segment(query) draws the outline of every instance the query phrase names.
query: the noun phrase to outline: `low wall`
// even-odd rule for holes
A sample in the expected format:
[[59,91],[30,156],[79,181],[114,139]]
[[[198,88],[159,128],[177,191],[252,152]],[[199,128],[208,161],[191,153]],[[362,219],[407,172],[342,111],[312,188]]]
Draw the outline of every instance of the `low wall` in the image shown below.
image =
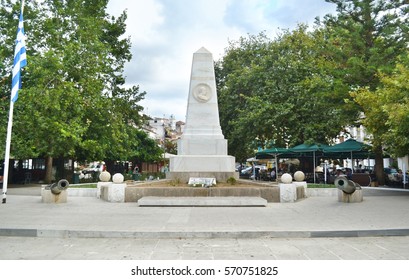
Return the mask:
[[279,202],[279,187],[212,187],[208,188],[196,187],[157,187],[127,186],[125,190],[125,202],[137,202],[141,198],[147,196],[172,197],[221,197],[234,196],[261,197],[265,199],[269,202]]
[[338,195],[338,189],[336,188],[307,188],[307,197],[337,197]]
[[67,190],[69,198],[70,197],[96,197],[97,191],[97,189],[95,188],[68,188]]
[[[278,187],[253,187],[249,188],[245,187],[227,187],[219,188],[215,187],[211,188],[175,187],[170,190],[171,187],[151,187],[129,186],[126,188],[125,199],[126,202],[135,202],[141,197],[146,196],[163,196],[163,194],[169,196],[251,196],[249,194],[254,194],[252,196],[259,196],[264,198],[271,202],[279,202],[279,192]],[[337,197],[338,195],[337,188],[307,188],[307,197]],[[97,188],[67,188],[68,196],[75,197],[96,197]],[[303,190],[297,186],[297,198],[299,199],[304,197]],[[270,200],[266,199],[270,196]],[[127,199],[128,196],[129,201]]]
[[[169,197],[235,197],[233,196],[242,197],[260,197],[265,199],[269,202],[280,202],[280,190],[278,186],[262,187],[253,186],[249,187],[240,186],[222,187],[212,187],[208,188],[196,187],[167,187],[139,186],[127,186],[125,190],[125,202],[137,202],[140,198],[148,196]],[[301,199],[305,197],[304,188],[302,187],[297,187],[297,200]]]

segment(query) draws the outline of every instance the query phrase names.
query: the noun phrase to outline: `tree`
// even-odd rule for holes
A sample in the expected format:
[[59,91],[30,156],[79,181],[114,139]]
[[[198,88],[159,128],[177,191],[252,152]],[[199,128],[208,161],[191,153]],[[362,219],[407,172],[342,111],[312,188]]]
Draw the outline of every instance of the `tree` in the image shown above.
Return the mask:
[[[328,31],[328,39],[331,43],[332,57],[337,64],[338,72],[337,79],[341,79],[348,87],[347,91],[353,91],[359,88],[366,88],[371,91],[375,91],[381,84],[379,73],[391,74],[395,67],[398,57],[406,52],[409,41],[409,19],[406,15],[409,11],[409,4],[405,1],[379,0],[325,0],[336,5],[338,14],[325,16],[323,22]],[[372,138],[376,159],[376,174],[380,183],[384,183],[382,152],[383,141],[382,136],[386,128],[382,120],[373,132]],[[361,109],[365,119],[373,116],[375,120],[379,120],[380,116],[373,113],[379,109],[365,104]],[[362,105],[362,99],[355,102]],[[376,106],[376,102],[369,103]]]
[[235,156],[238,160],[243,161],[249,156],[254,148],[250,144],[254,138],[247,133],[248,127],[240,123],[239,119],[246,111],[246,103],[245,96],[249,96],[253,94],[253,89],[257,86],[256,81],[252,81],[250,75],[246,75],[250,72],[251,65],[256,64],[255,60],[263,57],[266,51],[266,47],[269,41],[265,34],[261,34],[257,36],[251,36],[247,39],[242,37],[236,42],[231,42],[224,57],[219,61],[215,63],[215,70],[217,86],[219,97],[218,97],[221,127],[225,136],[229,142],[229,153]]
[[[124,89],[123,66],[131,58],[129,37],[124,39],[126,12],[117,18],[108,16],[106,12],[107,0],[76,1],[72,0],[44,0],[41,5],[33,1],[26,3],[25,14],[27,41],[28,64],[23,75],[23,89],[15,106],[12,153],[16,157],[28,157],[43,156],[47,158],[46,181],[50,181],[52,157],[68,157],[82,159],[100,159],[109,158],[122,159],[134,154],[134,136],[138,133],[141,120],[139,112],[143,109],[138,103],[146,93],[139,93],[139,87]],[[2,6],[0,10],[1,32],[0,43],[7,48],[1,54],[5,65],[10,65],[2,73],[2,87],[10,83],[10,72],[13,42],[11,29],[15,32],[16,24],[12,26],[10,22],[17,23],[18,4],[14,4],[9,0],[2,0]],[[9,90],[4,90],[2,101],[6,104]]]
[[166,153],[175,154],[177,154],[177,142],[175,140],[169,139],[165,139],[164,142],[164,149]]
[[407,155],[409,148],[409,64],[409,55],[405,55],[400,61],[391,75],[380,74],[380,84],[376,90],[372,91],[368,88],[361,88],[352,93],[355,99],[362,107],[366,114],[363,123],[368,131],[374,135],[378,135],[377,140],[381,140],[381,144],[385,145],[387,152],[395,156],[402,156]]
[[344,99],[349,97],[348,91],[343,90],[346,85],[333,78],[334,66],[332,59],[328,59],[327,43],[324,30],[319,29],[309,32],[307,26],[301,24],[295,31],[283,31],[275,40],[269,40],[262,33],[257,37],[242,38],[237,42],[231,44],[222,60],[217,65],[220,110],[222,127],[227,136],[232,154],[241,159],[254,154],[254,150],[258,147],[265,147],[272,143],[281,147],[291,146],[306,142],[329,143],[342,129],[345,123],[350,121],[356,117],[357,113],[356,109],[345,103]]

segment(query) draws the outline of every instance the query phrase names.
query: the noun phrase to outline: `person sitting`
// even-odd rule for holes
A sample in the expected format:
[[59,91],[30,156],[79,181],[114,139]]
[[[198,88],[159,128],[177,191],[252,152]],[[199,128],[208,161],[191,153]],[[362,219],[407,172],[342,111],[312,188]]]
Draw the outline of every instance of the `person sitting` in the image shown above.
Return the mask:
[[271,173],[270,174],[270,178],[272,181],[276,179],[276,173],[275,169],[272,169]]

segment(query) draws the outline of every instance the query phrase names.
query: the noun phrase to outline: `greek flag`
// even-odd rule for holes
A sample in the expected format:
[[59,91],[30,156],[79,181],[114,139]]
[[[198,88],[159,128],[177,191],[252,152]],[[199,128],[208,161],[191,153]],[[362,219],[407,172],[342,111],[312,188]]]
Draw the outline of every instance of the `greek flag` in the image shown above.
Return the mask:
[[17,33],[15,50],[14,57],[14,61],[12,73],[12,82],[11,101],[16,102],[18,98],[18,91],[21,87],[21,70],[27,63],[26,56],[25,39],[23,21],[23,13],[21,10],[20,16]]

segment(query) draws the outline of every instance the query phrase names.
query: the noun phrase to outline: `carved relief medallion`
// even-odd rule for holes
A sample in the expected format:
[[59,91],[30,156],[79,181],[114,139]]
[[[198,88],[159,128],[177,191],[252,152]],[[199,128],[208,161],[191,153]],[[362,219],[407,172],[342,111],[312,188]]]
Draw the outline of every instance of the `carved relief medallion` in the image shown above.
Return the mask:
[[198,84],[193,90],[193,95],[196,100],[200,102],[207,102],[211,99],[212,95],[212,91],[210,87],[206,84],[201,83],[203,84]]

